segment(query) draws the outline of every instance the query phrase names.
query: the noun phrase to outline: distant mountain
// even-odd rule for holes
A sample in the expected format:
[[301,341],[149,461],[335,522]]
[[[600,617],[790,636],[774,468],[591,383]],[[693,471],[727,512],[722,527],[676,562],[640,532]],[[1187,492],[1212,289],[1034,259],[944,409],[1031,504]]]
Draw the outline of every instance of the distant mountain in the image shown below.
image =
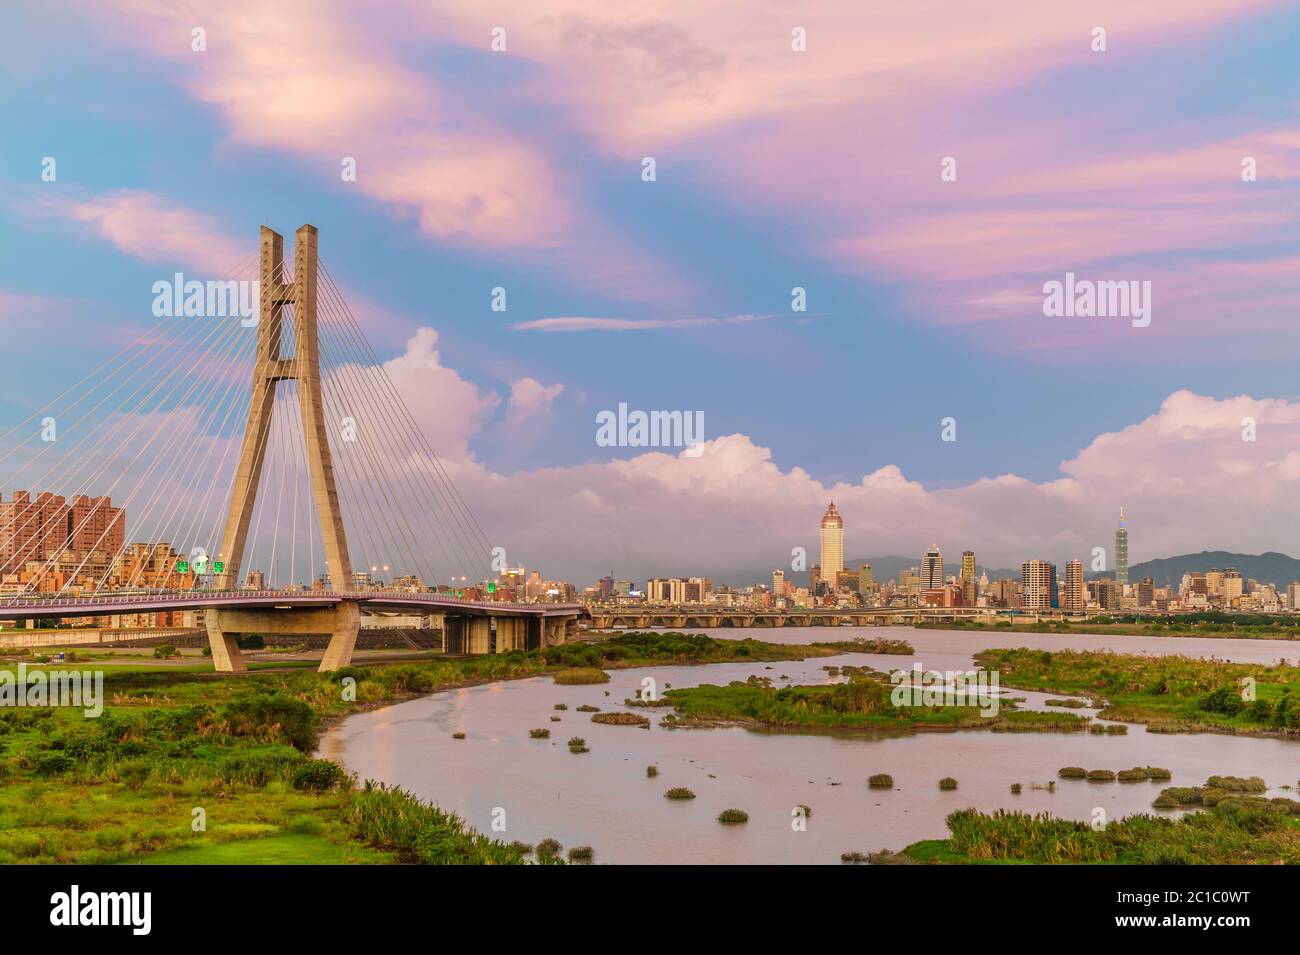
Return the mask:
[[[1300,581],[1300,560],[1278,552],[1268,552],[1258,555],[1234,553],[1223,551],[1205,551],[1195,554],[1188,554],[1152,560],[1130,565],[1129,580],[1131,584],[1150,576],[1157,586],[1177,586],[1185,573],[1209,571],[1213,569],[1234,568],[1239,571],[1244,579],[1255,579],[1263,583],[1271,583],[1281,588],[1294,581]],[[1089,576],[1113,576],[1113,570],[1110,574]]]
[[[1187,554],[1152,560],[1130,565],[1129,572],[1130,583],[1137,583],[1144,577],[1152,577],[1157,586],[1178,586],[1185,573],[1207,571],[1218,568],[1236,568],[1244,579],[1255,579],[1263,583],[1272,583],[1280,588],[1294,581],[1300,581],[1300,560],[1281,553],[1272,552],[1256,555],[1216,551],[1205,551],[1197,554]],[[901,571],[921,565],[921,557],[885,556],[857,558],[845,561],[846,569],[856,570],[863,563],[870,563],[877,581],[895,580]],[[772,568],[728,575],[714,580],[716,584],[746,586],[756,583],[770,583]],[[1002,578],[1020,578],[1020,570],[987,567],[977,563],[977,573],[986,573],[990,581]],[[809,574],[792,572],[786,567],[787,577],[799,585],[807,585]],[[960,575],[960,563],[944,562],[944,577]],[[1113,568],[1105,573],[1086,573],[1088,579],[1115,576]],[[1058,574],[1064,574],[1063,563],[1058,565]]]

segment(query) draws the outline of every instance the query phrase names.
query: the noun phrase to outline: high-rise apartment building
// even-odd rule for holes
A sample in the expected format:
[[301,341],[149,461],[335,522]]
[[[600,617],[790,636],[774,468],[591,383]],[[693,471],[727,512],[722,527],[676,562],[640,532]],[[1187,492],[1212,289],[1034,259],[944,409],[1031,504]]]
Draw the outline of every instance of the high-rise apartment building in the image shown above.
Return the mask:
[[826,581],[833,587],[838,579],[838,575],[844,568],[844,544],[843,521],[832,501],[821,521],[820,528],[821,559],[820,563],[821,579]]
[[1143,577],[1138,586],[1138,608],[1146,608],[1154,605],[1154,580],[1150,577]]
[[943,571],[943,564],[940,551],[936,544],[923,556],[921,570],[921,581],[923,590],[939,589],[944,584]]
[[785,594],[785,578],[784,571],[780,569],[775,569],[772,574],[772,581],[771,590],[773,594],[778,597],[783,597]]
[[88,577],[91,563],[95,565],[96,577],[121,553],[126,543],[126,514],[108,498],[89,498],[84,494],[77,494],[70,505],[62,496],[41,490],[33,499],[29,491],[13,491],[13,500],[0,499],[0,574],[22,573],[29,564],[50,564],[53,571],[64,568],[79,578]]
[[1022,563],[1022,606],[1026,609],[1051,609],[1059,606],[1057,590],[1057,578],[1055,565],[1049,562],[1040,560],[1030,560]]
[[1128,550],[1128,534],[1125,524],[1124,510],[1122,505],[1120,511],[1119,525],[1115,537],[1115,563],[1116,581],[1122,587],[1128,584],[1129,555]]

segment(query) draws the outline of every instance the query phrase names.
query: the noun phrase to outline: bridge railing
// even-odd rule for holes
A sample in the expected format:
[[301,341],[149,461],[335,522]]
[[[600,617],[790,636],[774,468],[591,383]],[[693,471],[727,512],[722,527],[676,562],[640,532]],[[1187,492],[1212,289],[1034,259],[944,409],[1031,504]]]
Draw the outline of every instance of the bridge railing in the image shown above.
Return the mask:
[[552,607],[579,606],[564,604],[526,604],[481,600],[449,594],[403,590],[334,591],[330,590],[300,591],[183,589],[179,590],[157,590],[83,596],[64,596],[50,597],[37,594],[20,596],[0,597],[0,609],[40,608],[55,611],[61,608],[122,607],[162,601],[207,604],[215,602],[238,602],[250,600],[319,600],[325,602],[333,600],[367,600],[386,599],[443,605],[448,603],[518,610]]

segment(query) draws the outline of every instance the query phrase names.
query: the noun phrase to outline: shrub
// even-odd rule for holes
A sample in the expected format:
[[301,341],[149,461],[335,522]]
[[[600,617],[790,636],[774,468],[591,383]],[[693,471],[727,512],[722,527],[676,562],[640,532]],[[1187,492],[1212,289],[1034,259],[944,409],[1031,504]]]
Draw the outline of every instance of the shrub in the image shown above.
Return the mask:
[[726,825],[734,825],[747,823],[749,818],[747,812],[733,808],[729,808],[720,813],[718,817],[719,822]]
[[553,708],[558,711],[563,711],[568,709],[567,704],[561,703],[556,703]]
[[272,740],[282,739],[299,750],[307,751],[314,747],[319,716],[308,704],[299,699],[278,693],[259,694],[235,700],[220,707],[219,716],[229,724],[231,735],[251,736]]
[[536,854],[539,859],[554,858],[560,853],[562,846],[559,841],[549,837],[540,841],[536,847]]
[[179,652],[175,646],[170,644],[162,644],[154,649],[153,654],[154,658],[159,659],[166,659],[178,656]]
[[862,852],[853,851],[847,852],[841,854],[841,862],[847,864],[866,864],[868,861],[868,856]]
[[1087,772],[1083,767],[1068,766],[1070,767],[1062,767],[1058,772],[1059,778],[1086,778]]
[[550,736],[550,730],[545,728],[534,728],[529,731],[530,738],[537,739],[548,739]]
[[1022,791],[1022,783],[1015,783],[1010,785],[1010,790],[1011,794],[1016,795],[1020,795]]
[[65,774],[73,768],[74,760],[66,753],[58,750],[40,753],[35,757],[33,768],[37,775],[50,777]]
[[600,707],[584,704],[578,706],[576,709],[577,712],[589,712],[593,713],[600,712]]
[[571,753],[579,754],[589,752],[586,742],[584,738],[575,736],[568,741],[568,748]]
[[580,846],[571,848],[568,852],[568,859],[572,862],[590,863],[594,858],[594,849],[590,846]]
[[452,738],[456,740],[465,740],[466,736],[465,732],[461,731],[457,731],[452,734]]
[[675,787],[668,790],[665,794],[665,798],[672,800],[688,800],[696,798],[694,793],[690,789],[683,787]]
[[948,791],[957,789],[958,783],[956,779],[951,777],[944,777],[939,782],[939,786],[940,790]]
[[646,776],[650,778],[657,777],[658,773],[658,768],[654,765],[650,765],[646,767]]
[[1106,769],[1088,770],[1086,777],[1089,782],[1113,782],[1116,778],[1116,772]]
[[236,636],[236,644],[241,649],[265,649],[265,640],[260,634],[240,634]]
[[892,789],[894,784],[892,776],[888,774],[875,774],[868,778],[868,784],[870,788],[885,789]]
[[291,778],[291,783],[295,789],[323,792],[332,789],[345,778],[344,771],[334,762],[324,759],[311,759],[305,761],[294,769]]

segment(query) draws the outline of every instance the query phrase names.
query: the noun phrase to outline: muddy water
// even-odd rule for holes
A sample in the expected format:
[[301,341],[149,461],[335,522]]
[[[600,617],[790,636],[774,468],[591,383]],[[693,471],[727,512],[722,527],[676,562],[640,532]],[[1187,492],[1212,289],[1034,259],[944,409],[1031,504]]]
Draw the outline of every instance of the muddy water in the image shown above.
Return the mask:
[[[1091,821],[1097,808],[1112,818],[1146,810],[1163,785],[1200,785],[1210,774],[1263,775],[1273,795],[1293,794],[1300,776],[1300,743],[1211,735],[1155,735],[1131,725],[1127,735],[992,733],[984,730],[888,737],[780,734],[737,729],[663,729],[656,724],[663,711],[637,710],[653,717],[651,729],[593,724],[578,704],[617,710],[651,676],[659,687],[725,683],[757,674],[781,683],[827,683],[826,665],[863,664],[885,670],[909,666],[914,658],[855,654],[798,662],[612,670],[610,684],[564,688],[543,677],[447,692],[351,717],[324,737],[320,751],[362,776],[398,784],[461,815],[479,830],[532,843],[550,835],[567,846],[592,845],[599,863],[833,863],[843,851],[902,847],[918,839],[943,837],[945,815],[958,808],[1011,808]],[[969,669],[973,651],[1008,645],[1202,656],[1248,663],[1300,658],[1300,645],[1283,641],[980,634],[898,628],[712,631],[722,637],[752,636],[798,643],[858,636],[908,639],[925,669]],[[1044,787],[1064,764],[1113,770],[1154,764],[1173,771],[1172,783],[1094,783],[1059,779],[1054,793]],[[726,807],[748,811],[748,824],[724,827],[715,818]],[[885,771],[895,778],[892,791],[868,790],[866,777]],[[691,788],[698,798],[684,802],[666,800],[663,792],[676,785]],[[804,832],[792,827],[792,810],[802,804],[813,809]],[[585,737],[591,752],[571,755],[565,743],[573,735]],[[1045,695],[1006,690],[1038,709]],[[531,740],[527,732],[536,726],[551,729],[551,740]],[[959,780],[958,790],[941,792],[937,781],[947,775]],[[1009,794],[1013,782],[1024,784],[1021,796]],[[649,764],[659,767],[656,779],[645,776]],[[493,830],[504,809],[505,831]]]

